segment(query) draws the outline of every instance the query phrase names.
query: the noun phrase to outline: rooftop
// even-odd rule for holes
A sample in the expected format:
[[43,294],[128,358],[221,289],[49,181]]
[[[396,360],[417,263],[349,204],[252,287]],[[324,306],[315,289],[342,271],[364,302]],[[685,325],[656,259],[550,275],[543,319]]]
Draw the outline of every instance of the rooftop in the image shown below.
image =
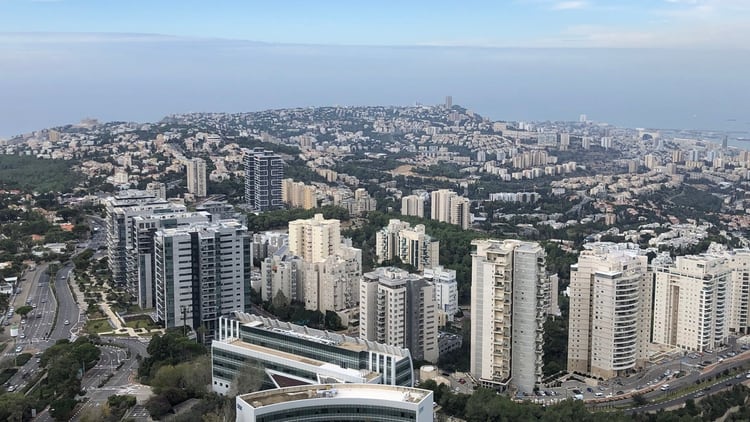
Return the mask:
[[407,387],[370,384],[324,384],[318,385],[297,386],[263,391],[240,396],[239,398],[255,408],[293,401],[310,399],[325,398],[372,399],[400,402],[419,403],[429,395],[430,391]]
[[305,340],[333,346],[357,352],[366,351],[375,351],[380,353],[403,357],[411,356],[408,349],[387,345],[341,334],[333,332],[311,328],[243,312],[234,312],[234,317],[246,326],[280,333]]

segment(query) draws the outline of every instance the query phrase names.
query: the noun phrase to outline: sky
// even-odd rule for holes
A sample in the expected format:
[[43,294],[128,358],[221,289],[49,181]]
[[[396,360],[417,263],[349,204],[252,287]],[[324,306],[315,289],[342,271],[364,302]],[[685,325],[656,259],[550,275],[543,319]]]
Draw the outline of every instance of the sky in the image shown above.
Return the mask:
[[621,125],[720,129],[730,122],[743,131],[750,116],[743,93],[750,92],[746,74],[750,65],[750,0],[623,0],[391,1],[367,2],[351,1],[43,0],[0,0],[0,138],[93,116],[105,120],[155,121],[168,114],[192,111],[251,111],[282,107],[340,105],[409,105],[415,102],[437,103],[450,94],[455,102],[496,120],[576,120],[579,113]]

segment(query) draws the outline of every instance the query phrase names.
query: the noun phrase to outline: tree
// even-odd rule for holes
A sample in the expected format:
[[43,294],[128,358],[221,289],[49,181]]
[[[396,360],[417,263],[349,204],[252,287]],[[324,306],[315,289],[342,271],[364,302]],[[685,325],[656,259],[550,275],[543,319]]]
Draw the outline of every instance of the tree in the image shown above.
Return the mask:
[[33,309],[33,307],[28,305],[27,305],[17,308],[15,312],[23,318],[25,318],[29,312],[30,313]]
[[244,364],[239,370],[232,382],[232,386],[228,395],[231,397],[238,395],[259,391],[266,377],[264,371],[257,367],[249,364]]

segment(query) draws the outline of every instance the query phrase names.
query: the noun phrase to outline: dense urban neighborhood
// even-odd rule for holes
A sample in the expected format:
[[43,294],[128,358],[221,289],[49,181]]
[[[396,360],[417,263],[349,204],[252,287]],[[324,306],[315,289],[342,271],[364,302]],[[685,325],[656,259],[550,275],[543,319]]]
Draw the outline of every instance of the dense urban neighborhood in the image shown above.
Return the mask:
[[750,420],[750,360],[750,144],[733,132],[618,127],[582,116],[575,122],[493,121],[446,98],[441,105],[297,108],[244,113],[201,113],[170,115],[155,123],[103,122],[93,119],[24,134],[0,142],[0,420],[144,421],[149,420],[202,421],[338,420],[334,417],[365,420],[468,421],[593,421]]

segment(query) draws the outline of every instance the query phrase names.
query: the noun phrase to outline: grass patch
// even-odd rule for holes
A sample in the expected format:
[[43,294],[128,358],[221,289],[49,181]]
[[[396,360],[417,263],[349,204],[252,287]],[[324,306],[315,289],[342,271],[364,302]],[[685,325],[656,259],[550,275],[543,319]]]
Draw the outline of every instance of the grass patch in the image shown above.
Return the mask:
[[125,324],[125,326],[130,328],[139,329],[144,328],[149,330],[159,328],[159,326],[152,321],[150,317],[147,316],[137,317],[138,318],[129,319]]
[[92,334],[97,334],[112,331],[113,329],[109,322],[107,318],[102,318],[100,319],[92,319],[87,322],[85,329],[87,333]]

